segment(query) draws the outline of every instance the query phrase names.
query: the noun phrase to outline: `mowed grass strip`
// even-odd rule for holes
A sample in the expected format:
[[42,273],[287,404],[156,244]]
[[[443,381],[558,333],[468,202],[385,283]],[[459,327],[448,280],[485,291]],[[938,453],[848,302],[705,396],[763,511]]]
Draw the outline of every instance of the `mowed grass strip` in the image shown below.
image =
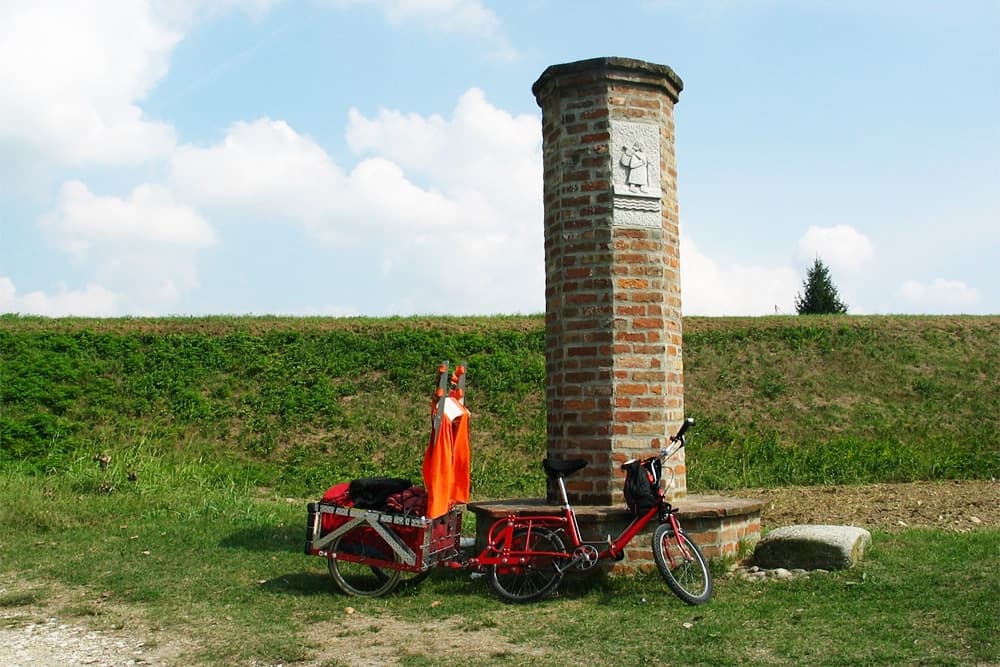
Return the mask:
[[[55,615],[64,621],[145,637],[154,644],[182,643],[178,664],[286,664],[313,659],[314,664],[354,664],[377,649],[411,665],[587,664],[600,655],[618,665],[697,664],[986,664],[1000,660],[997,614],[1000,531],[987,530],[965,533],[926,531],[875,533],[873,546],[862,566],[841,573],[813,574],[809,579],[754,584],[725,577],[716,580],[716,595],[708,605],[689,608],[672,595],[657,575],[566,583],[555,597],[529,606],[507,606],[493,595],[483,579],[470,579],[467,572],[440,570],[419,586],[373,600],[344,597],[334,586],[321,559],[303,555],[305,505],[205,475],[198,466],[164,464],[132,487],[106,492],[81,487],[79,478],[63,475],[43,478],[9,471],[0,478],[0,574],[0,606],[15,625]],[[409,643],[397,646],[388,637],[405,627]],[[457,654],[450,650],[455,632],[464,636]]]

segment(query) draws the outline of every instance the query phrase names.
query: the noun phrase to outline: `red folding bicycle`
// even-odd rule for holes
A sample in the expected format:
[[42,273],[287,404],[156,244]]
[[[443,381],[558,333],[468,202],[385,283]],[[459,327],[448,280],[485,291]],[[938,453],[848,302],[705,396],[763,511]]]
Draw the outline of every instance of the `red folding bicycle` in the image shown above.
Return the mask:
[[[486,548],[470,561],[468,566],[487,569],[490,584],[500,597],[510,602],[525,602],[539,599],[555,590],[566,572],[572,569],[588,570],[603,560],[622,558],[627,545],[655,519],[659,524],[653,532],[652,549],[654,560],[668,587],[686,603],[696,605],[708,601],[712,593],[712,581],[708,564],[698,547],[682,529],[677,518],[677,510],[666,499],[656,479],[658,493],[655,503],[632,520],[617,537],[600,542],[589,542],[582,538],[574,509],[566,493],[565,478],[586,466],[585,460],[557,461],[548,458],[542,462],[547,475],[557,483],[562,501],[562,514],[543,516],[512,515],[497,521],[489,530]],[[665,461],[685,446],[685,431],[695,422],[689,417],[659,455],[638,463],[645,464],[655,460]]]

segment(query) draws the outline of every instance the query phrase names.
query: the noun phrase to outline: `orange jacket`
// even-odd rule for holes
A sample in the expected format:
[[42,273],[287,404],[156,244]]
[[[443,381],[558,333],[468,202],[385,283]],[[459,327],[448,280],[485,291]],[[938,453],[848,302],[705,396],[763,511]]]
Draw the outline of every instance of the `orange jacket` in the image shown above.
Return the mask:
[[458,392],[453,391],[444,402],[440,425],[433,433],[426,449],[422,468],[424,484],[428,494],[427,518],[435,518],[448,512],[453,505],[468,502],[471,484],[470,467],[469,410],[458,400]]

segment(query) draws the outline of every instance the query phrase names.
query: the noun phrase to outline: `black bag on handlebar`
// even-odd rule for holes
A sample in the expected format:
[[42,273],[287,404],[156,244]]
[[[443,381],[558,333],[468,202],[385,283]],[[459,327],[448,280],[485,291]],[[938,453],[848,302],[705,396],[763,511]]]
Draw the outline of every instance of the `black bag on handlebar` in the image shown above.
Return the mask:
[[645,513],[658,504],[662,495],[660,480],[663,465],[658,457],[643,460],[633,459],[623,464],[622,468],[626,474],[623,491],[627,507],[633,514],[640,515]]

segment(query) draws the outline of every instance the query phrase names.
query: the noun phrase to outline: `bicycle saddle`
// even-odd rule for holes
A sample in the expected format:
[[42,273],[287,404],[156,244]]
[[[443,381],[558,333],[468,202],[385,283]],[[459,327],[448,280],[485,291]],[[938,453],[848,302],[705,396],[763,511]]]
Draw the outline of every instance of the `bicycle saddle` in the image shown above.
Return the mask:
[[567,476],[583,468],[587,465],[587,461],[583,459],[559,460],[547,458],[542,461],[543,468],[549,477]]

